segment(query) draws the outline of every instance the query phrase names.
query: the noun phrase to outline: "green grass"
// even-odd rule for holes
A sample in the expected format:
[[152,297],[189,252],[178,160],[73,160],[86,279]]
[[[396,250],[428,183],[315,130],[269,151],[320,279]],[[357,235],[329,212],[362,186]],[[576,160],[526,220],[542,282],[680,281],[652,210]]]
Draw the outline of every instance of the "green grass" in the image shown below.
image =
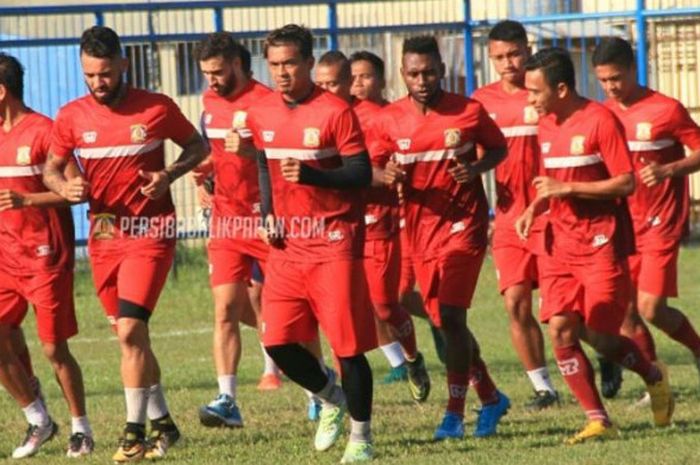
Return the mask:
[[[378,464],[529,464],[546,465],[591,464],[642,465],[691,464],[700,463],[700,408],[698,404],[698,374],[687,351],[654,330],[660,357],[669,364],[677,402],[674,427],[663,429],[653,428],[648,410],[630,410],[629,405],[642,393],[643,383],[628,371],[619,398],[605,403],[624,435],[621,440],[574,447],[564,447],[561,441],[584,423],[583,413],[571,399],[550,358],[550,368],[565,399],[562,407],[538,414],[527,413],[522,407],[531,394],[529,383],[510,345],[505,312],[495,286],[493,264],[486,260],[473,308],[469,313],[470,325],[481,342],[483,354],[499,387],[510,396],[514,406],[502,423],[497,438],[433,443],[429,441],[447,402],[443,369],[435,355],[427,324],[417,322],[419,343],[425,352],[434,388],[428,403],[419,406],[410,401],[406,385],[390,386],[375,385],[374,434]],[[154,348],[159,357],[171,410],[183,433],[183,441],[169,452],[167,464],[337,464],[342,454],[342,445],[324,453],[313,452],[312,441],[315,426],[305,419],[305,396],[288,380],[280,391],[259,393],[255,388],[263,363],[255,332],[243,330],[244,350],[240,372],[239,402],[247,425],[241,430],[206,429],[198,424],[197,409],[216,395],[216,381],[210,352],[211,342],[212,302],[202,250],[184,252],[177,270],[177,278],[169,280],[151,324]],[[72,342],[73,351],[83,368],[88,396],[88,407],[97,442],[96,454],[80,463],[109,463],[124,420],[124,399],[118,371],[119,350],[94,293],[88,271],[78,271],[76,294],[81,332]],[[30,464],[76,463],[63,456],[70,428],[69,416],[59,390],[36,341],[33,318],[28,318],[26,329],[31,350],[52,414],[62,428],[58,438],[48,443],[36,457],[25,461]],[[700,252],[696,244],[682,251],[679,282],[683,297],[675,303],[700,327],[699,288],[696,284]],[[9,455],[24,433],[25,424],[22,413],[6,393],[0,397],[0,463],[10,463]],[[387,363],[377,351],[369,354],[376,381],[387,373]],[[467,413],[467,431],[473,429],[474,413]],[[474,407],[474,392],[469,392],[470,407]]]

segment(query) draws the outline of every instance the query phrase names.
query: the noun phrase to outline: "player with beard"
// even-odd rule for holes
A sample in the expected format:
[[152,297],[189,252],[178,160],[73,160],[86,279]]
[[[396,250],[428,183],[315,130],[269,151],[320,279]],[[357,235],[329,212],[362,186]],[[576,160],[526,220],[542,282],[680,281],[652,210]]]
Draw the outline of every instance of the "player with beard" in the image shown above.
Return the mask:
[[[154,309],[172,263],[176,241],[175,212],[169,188],[174,181],[199,164],[206,154],[206,146],[200,135],[171,99],[163,95],[132,88],[121,81],[129,63],[122,55],[119,38],[112,29],[96,26],[85,31],[81,37],[80,56],[83,74],[90,94],[70,102],[59,110],[52,132],[51,148],[44,170],[44,184],[69,201],[89,200],[91,227],[88,248],[96,291],[108,318],[116,332],[121,350],[121,375],[125,392],[127,416],[123,437],[113,459],[116,463],[162,457],[169,446],[179,438],[179,432],[171,418],[161,386],[160,368],[151,346],[148,321]],[[184,149],[174,164],[165,167],[164,139],[171,139]],[[78,156],[84,175],[71,179],[64,178],[63,168],[73,155]],[[147,416],[151,421],[150,439],[146,442],[145,425]]]

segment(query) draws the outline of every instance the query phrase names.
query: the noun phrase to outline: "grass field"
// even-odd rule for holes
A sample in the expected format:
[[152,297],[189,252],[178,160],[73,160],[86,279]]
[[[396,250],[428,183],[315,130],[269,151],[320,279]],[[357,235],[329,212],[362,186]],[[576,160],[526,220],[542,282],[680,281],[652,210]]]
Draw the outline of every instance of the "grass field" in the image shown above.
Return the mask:
[[[469,319],[470,324],[481,343],[484,356],[499,387],[510,396],[513,406],[495,438],[434,443],[430,441],[446,402],[445,376],[436,357],[426,322],[417,322],[419,343],[426,355],[434,386],[429,402],[418,406],[410,400],[406,385],[381,386],[375,383],[374,434],[378,464],[508,464],[567,465],[571,464],[660,465],[700,464],[700,433],[699,378],[689,353],[654,330],[660,357],[669,364],[677,402],[674,427],[654,429],[649,411],[628,408],[644,389],[641,381],[628,371],[618,399],[605,403],[623,432],[620,440],[575,447],[562,446],[563,439],[584,424],[583,413],[572,401],[550,357],[550,368],[565,399],[562,407],[531,415],[522,407],[531,394],[529,383],[511,347],[501,301],[496,289],[492,262],[487,259]],[[216,395],[216,380],[210,352],[212,301],[207,282],[206,265],[201,251],[188,251],[178,268],[178,276],[168,282],[151,325],[154,346],[160,360],[170,408],[183,433],[183,441],[170,451],[168,464],[329,464],[339,462],[344,442],[324,454],[313,452],[312,439],[316,427],[305,418],[305,396],[288,380],[280,391],[259,393],[255,388],[263,364],[255,332],[244,330],[244,352],[239,377],[239,403],[247,426],[240,430],[204,429],[197,420],[197,409]],[[88,271],[80,271],[75,281],[81,333],[72,342],[73,350],[83,368],[88,396],[88,407],[97,441],[96,453],[82,463],[109,464],[124,421],[124,399],[118,372],[119,350],[94,294]],[[63,456],[71,426],[65,403],[36,342],[33,317],[26,326],[29,343],[52,415],[62,428],[58,436],[26,463],[45,464],[75,463]],[[680,285],[683,298],[676,302],[700,326],[698,273],[700,250],[696,244],[684,249],[681,256]],[[10,463],[9,455],[24,434],[24,416],[6,393],[0,394],[0,463]],[[376,381],[387,373],[387,363],[377,350],[369,355]],[[472,431],[475,414],[467,413],[467,431]],[[475,407],[474,392],[469,393],[470,407]]]

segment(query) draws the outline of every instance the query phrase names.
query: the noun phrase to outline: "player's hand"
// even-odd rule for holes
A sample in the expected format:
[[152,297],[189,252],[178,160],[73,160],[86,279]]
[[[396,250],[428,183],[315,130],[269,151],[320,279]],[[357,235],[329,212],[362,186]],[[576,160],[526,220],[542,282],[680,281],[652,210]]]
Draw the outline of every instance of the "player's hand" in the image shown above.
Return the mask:
[[3,211],[11,209],[19,209],[27,206],[25,202],[25,196],[21,193],[8,189],[0,189],[0,211]]
[[259,237],[262,239],[265,244],[275,247],[279,247],[281,243],[282,239],[282,235],[277,226],[277,222],[272,214],[268,214],[263,221],[263,225],[259,227],[257,232]]
[[213,171],[213,164],[210,157],[201,163],[191,171],[194,181],[197,186],[201,186],[204,182],[210,175]]
[[198,185],[196,190],[197,192],[197,196],[200,207],[204,209],[212,209],[212,195],[209,193],[204,185]]
[[75,203],[84,202],[87,198],[89,190],[89,183],[81,176],[77,176],[67,180],[63,184],[59,193],[60,195],[70,202]]
[[655,162],[651,162],[639,171],[639,176],[642,183],[649,187],[655,186],[667,178],[671,177],[671,173],[666,165],[661,165]]
[[139,170],[139,176],[147,182],[141,188],[141,193],[146,197],[150,199],[157,199],[163,196],[168,191],[170,184],[167,174],[164,170],[158,171],[147,171]]
[[289,182],[295,183],[299,183],[301,175],[301,160],[291,158],[287,158],[282,160],[280,164],[281,168],[281,172],[284,179]]
[[387,186],[392,187],[396,184],[401,182],[405,180],[406,175],[405,171],[401,168],[399,164],[392,160],[387,163],[384,168],[384,174],[383,181]]
[[468,162],[464,161],[455,159],[452,163],[452,166],[447,171],[453,178],[457,183],[463,184],[468,183],[475,179],[479,175],[472,167]]
[[224,148],[226,152],[237,153],[239,152],[241,145],[241,138],[239,133],[236,130],[232,129],[227,132],[225,138],[224,144]]
[[544,198],[558,198],[565,197],[571,194],[571,189],[570,185],[547,176],[538,176],[532,181],[533,185],[536,189],[538,196]]
[[527,240],[534,221],[534,210],[529,206],[517,219],[515,222],[515,229],[517,234],[522,241]]

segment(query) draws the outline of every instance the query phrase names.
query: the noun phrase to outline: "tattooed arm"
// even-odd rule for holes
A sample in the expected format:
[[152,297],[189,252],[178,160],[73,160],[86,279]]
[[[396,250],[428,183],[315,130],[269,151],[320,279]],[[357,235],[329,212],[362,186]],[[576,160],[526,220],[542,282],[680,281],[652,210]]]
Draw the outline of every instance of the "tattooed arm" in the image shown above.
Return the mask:
[[86,200],[89,188],[89,184],[82,176],[75,167],[72,167],[67,158],[57,157],[53,153],[49,153],[43,171],[43,181],[45,186],[52,191],[72,203],[78,203]]

